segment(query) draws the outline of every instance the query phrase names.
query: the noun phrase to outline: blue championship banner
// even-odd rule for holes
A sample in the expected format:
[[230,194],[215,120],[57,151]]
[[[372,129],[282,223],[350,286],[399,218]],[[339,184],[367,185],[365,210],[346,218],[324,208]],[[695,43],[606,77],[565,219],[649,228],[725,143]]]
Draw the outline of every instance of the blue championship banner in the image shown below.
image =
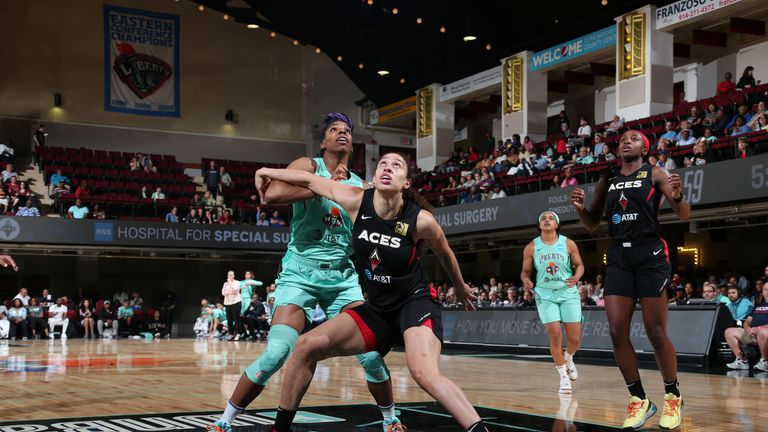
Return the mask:
[[179,93],[179,16],[104,5],[104,96],[105,110],[126,113],[159,116],[180,117]]

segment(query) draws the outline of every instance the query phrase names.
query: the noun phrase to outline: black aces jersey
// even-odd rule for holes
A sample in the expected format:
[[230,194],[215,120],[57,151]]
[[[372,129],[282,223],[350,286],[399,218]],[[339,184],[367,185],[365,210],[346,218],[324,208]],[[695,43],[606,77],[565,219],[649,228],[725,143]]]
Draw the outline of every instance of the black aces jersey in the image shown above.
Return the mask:
[[386,311],[398,308],[409,299],[416,297],[432,297],[428,279],[420,267],[416,243],[412,237],[421,208],[415,203],[409,200],[404,200],[404,207],[399,218],[392,220],[385,220],[378,217],[373,206],[374,189],[364,190],[361,206],[353,227],[353,246],[355,264],[363,282],[363,287],[368,293],[368,300],[371,305],[379,310]]
[[660,190],[654,188],[652,174],[652,167],[644,163],[638,170],[627,176],[622,175],[620,166],[613,168],[608,175],[608,189],[606,197],[606,217],[609,227],[609,234],[614,240],[629,241],[659,237],[660,229],[657,216],[662,194]]

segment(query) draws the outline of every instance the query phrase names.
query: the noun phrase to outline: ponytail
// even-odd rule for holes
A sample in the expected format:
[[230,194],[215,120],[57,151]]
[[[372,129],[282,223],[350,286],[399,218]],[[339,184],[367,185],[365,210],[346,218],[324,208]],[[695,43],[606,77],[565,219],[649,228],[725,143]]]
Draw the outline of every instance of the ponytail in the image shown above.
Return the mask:
[[431,204],[412,187],[402,190],[403,198],[404,200],[408,200],[416,204],[421,208],[426,211],[430,213],[434,213],[434,210]]

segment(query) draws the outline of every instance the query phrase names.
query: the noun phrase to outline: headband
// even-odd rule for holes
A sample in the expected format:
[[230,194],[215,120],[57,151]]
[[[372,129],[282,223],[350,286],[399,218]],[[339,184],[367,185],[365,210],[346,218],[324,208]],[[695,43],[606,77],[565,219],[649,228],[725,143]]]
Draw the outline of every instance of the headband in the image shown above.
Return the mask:
[[538,218],[538,222],[541,223],[542,218],[546,212],[552,213],[555,219],[557,224],[560,225],[560,221],[559,216],[555,212],[550,210],[546,210],[540,214]]

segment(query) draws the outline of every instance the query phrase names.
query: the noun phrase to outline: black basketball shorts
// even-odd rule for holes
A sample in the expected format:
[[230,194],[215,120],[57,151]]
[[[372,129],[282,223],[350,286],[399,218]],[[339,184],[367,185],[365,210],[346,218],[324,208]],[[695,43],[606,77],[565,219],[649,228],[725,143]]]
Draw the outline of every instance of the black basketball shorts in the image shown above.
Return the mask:
[[666,290],[671,280],[671,268],[667,243],[662,237],[631,242],[614,241],[609,248],[607,255],[607,265],[604,292],[604,296],[615,295],[629,297],[637,299],[647,297],[659,297],[666,294]]

